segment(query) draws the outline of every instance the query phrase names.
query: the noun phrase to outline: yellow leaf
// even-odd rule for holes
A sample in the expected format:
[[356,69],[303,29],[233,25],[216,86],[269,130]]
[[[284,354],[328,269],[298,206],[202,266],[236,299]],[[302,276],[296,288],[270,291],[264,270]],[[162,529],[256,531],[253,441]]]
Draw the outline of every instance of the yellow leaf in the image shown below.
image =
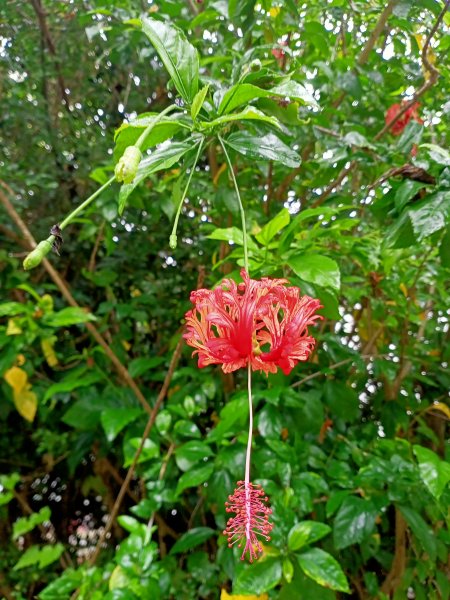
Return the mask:
[[236,595],[232,594],[228,594],[226,590],[222,588],[221,593],[221,595],[220,600],[268,600],[268,595],[265,593],[261,595],[242,595],[240,594]]
[[41,340],[41,348],[45,359],[50,367],[55,367],[58,363],[58,359],[54,350],[55,337],[54,336]]
[[127,351],[129,351],[131,347],[131,345],[128,341],[124,340],[121,341],[123,348]]
[[12,387],[15,392],[20,392],[27,385],[28,379],[26,372],[18,367],[14,366],[5,372],[4,378],[8,384]]
[[37,398],[35,393],[31,390],[31,386],[28,382],[28,377],[25,371],[15,366],[6,371],[4,378],[13,389],[13,399],[17,410],[22,417],[31,422],[34,420],[37,408]]
[[449,420],[450,418],[450,408],[446,404],[439,402],[437,402],[428,407],[427,411],[437,410],[441,412],[446,415]]
[[16,365],[20,367],[21,366],[25,363],[26,359],[24,355],[22,354],[18,354],[16,358]]
[[16,320],[11,318],[8,321],[6,332],[7,337],[8,336],[13,335],[17,335],[22,333],[22,328],[18,325]]
[[30,422],[34,420],[37,408],[37,399],[36,394],[29,389],[25,389],[18,393],[14,392],[13,397],[16,408],[20,415]]
[[272,18],[276,18],[279,14],[281,10],[281,7],[279,6],[274,6],[276,7],[272,7],[269,11],[269,13]]
[[401,283],[399,287],[400,287],[400,289],[406,298],[408,297],[408,289],[404,283]]

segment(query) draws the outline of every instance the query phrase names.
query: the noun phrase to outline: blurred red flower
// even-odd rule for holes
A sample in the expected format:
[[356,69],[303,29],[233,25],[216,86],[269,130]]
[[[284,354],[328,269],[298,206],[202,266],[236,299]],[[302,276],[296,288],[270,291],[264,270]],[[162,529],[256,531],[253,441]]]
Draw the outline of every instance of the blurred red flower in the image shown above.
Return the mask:
[[212,364],[221,364],[225,373],[231,372],[250,364],[253,370],[275,373],[279,366],[285,374],[289,374],[297,362],[307,360],[315,344],[315,339],[308,335],[307,327],[322,317],[314,313],[321,307],[320,301],[307,296],[300,296],[300,290],[296,287],[285,287],[287,280],[264,278],[257,280],[250,279],[248,274],[244,269],[240,272],[244,283],[237,284],[232,280],[226,279],[214,290],[200,289],[191,293],[191,298],[194,308],[186,313],[187,329],[184,337],[189,345],[195,348],[194,354],[198,354],[198,367],[202,368]]
[[[400,118],[393,125],[390,130],[394,136],[400,135],[403,131],[408,123],[413,119],[422,124],[423,120],[419,117],[418,111],[420,104],[417,102],[410,106]],[[387,125],[395,119],[402,109],[405,103],[404,101],[402,104],[395,103],[387,109],[385,116],[385,121]]]

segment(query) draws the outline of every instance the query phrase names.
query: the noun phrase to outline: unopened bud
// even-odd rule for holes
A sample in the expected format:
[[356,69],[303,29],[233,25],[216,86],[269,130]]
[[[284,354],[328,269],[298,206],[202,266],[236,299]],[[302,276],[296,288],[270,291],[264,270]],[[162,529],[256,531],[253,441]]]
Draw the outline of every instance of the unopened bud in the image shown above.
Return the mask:
[[117,181],[127,184],[132,183],[135,178],[140,162],[142,158],[142,154],[139,148],[135,146],[128,146],[115,167],[115,176]]
[[177,235],[175,234],[171,234],[169,238],[169,247],[173,250],[177,248]]
[[49,252],[52,248],[52,244],[46,240],[39,243],[34,250],[27,255],[23,262],[23,266],[25,270],[30,270],[38,266]]
[[261,70],[262,66],[262,64],[260,60],[258,59],[253,59],[249,65],[250,71],[255,72]]

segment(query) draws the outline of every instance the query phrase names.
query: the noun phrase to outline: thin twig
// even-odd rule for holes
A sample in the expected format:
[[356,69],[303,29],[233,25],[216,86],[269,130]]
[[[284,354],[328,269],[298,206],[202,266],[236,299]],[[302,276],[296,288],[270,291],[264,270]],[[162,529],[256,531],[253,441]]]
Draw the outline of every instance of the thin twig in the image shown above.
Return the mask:
[[108,521],[98,541],[94,552],[89,561],[90,566],[94,565],[100,553],[107,536],[116,518],[123,499],[126,493],[129,484],[134,474],[137,463],[144,447],[144,445],[151,431],[161,405],[166,396],[167,392],[180,357],[183,345],[183,338],[180,337],[174,352],[162,386],[143,433],[141,442],[134,456],[124,481],[121,487],[111,512],[108,518]]
[[[91,322],[86,322],[85,326],[91,335],[102,348],[114,366],[119,375],[122,379],[133,392],[146,412],[150,415],[152,411],[150,406],[136,383],[118,357],[114,352],[103,336]],[[6,195],[0,189],[0,202],[5,208],[29,245],[31,250],[36,247],[36,243],[28,228]],[[48,259],[43,259],[42,263],[45,269],[57,286],[69,305],[75,307],[79,307],[70,290],[68,285],[50,263]],[[13,197],[15,192],[4,182],[0,180],[0,185]]]

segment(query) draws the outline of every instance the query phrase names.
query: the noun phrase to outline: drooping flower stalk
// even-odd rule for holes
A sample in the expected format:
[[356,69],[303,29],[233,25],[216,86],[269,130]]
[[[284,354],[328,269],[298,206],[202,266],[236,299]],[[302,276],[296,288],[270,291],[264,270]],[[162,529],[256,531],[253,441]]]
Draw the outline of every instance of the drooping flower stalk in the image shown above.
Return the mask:
[[224,533],[228,538],[229,548],[237,543],[239,548],[243,548],[241,559],[242,561],[247,555],[250,562],[259,558],[263,550],[260,540],[269,541],[273,525],[268,520],[273,511],[267,506],[268,498],[260,485],[253,484],[250,480],[250,471],[253,425],[253,414],[251,380],[251,367],[249,363],[248,370],[249,426],[245,468],[245,480],[237,482],[238,486],[225,504],[227,513],[233,512],[236,516],[229,519]]
[[227,536],[229,548],[236,544],[242,549],[241,560],[248,558],[251,563],[263,553],[261,540],[269,541],[273,525],[269,521],[272,511],[268,504],[268,498],[261,486],[250,482],[250,471],[253,425],[253,416],[251,378],[252,370],[276,373],[279,367],[287,375],[299,361],[307,360],[315,344],[314,338],[308,335],[308,327],[321,317],[315,314],[321,306],[320,301],[306,296],[300,296],[300,289],[286,286],[288,280],[265,278],[257,280],[250,279],[245,213],[233,167],[224,142],[219,136],[220,141],[235,189],[240,209],[243,237],[244,267],[241,271],[242,283],[237,284],[232,279],[226,279],[213,290],[201,289],[191,292],[191,301],[195,308],[186,313],[187,326],[184,338],[198,356],[198,367],[202,368],[212,364],[220,364],[225,374],[247,366],[248,376],[249,427],[246,455],[244,481],[238,481],[237,486],[225,504],[227,513],[234,513],[235,517],[230,517],[223,533]]

